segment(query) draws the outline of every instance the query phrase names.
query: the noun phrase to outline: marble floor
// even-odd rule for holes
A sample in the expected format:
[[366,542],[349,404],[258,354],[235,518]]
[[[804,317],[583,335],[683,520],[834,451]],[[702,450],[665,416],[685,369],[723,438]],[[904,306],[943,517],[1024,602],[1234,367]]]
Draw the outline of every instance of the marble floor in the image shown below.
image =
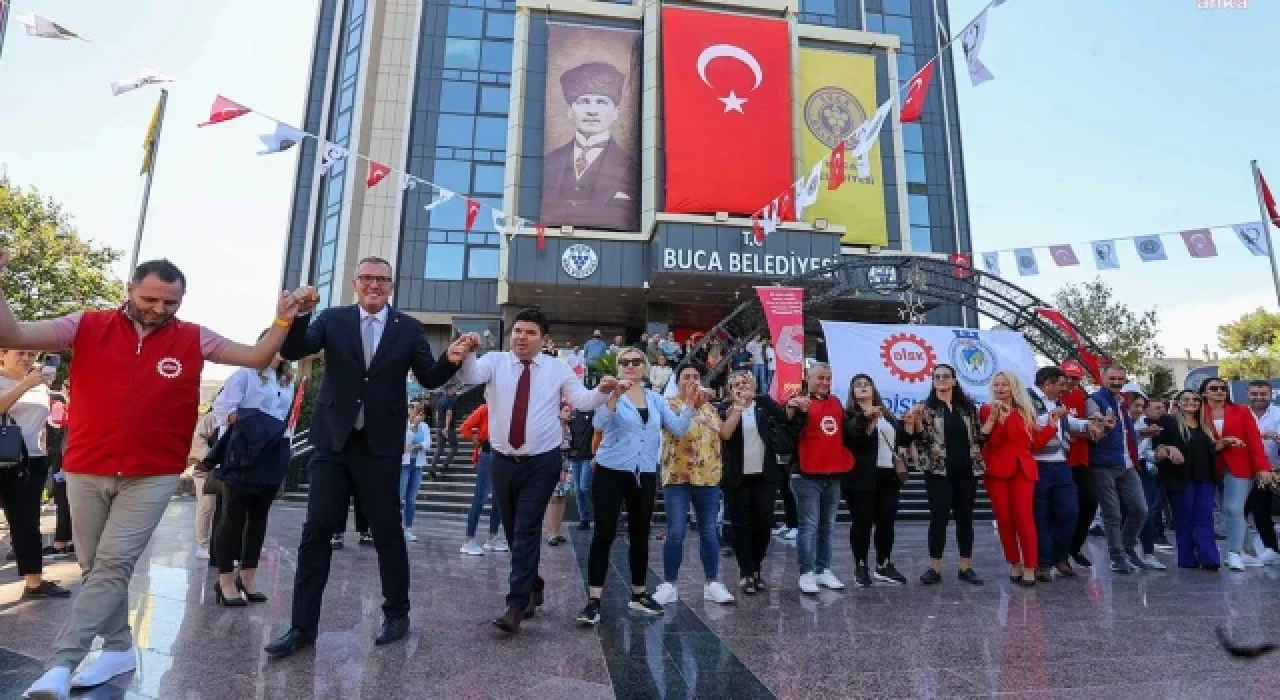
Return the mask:
[[[795,698],[1280,698],[1280,659],[1230,660],[1215,640],[1219,625],[1240,643],[1280,638],[1280,566],[1232,574],[1175,570],[1118,577],[1101,569],[1088,578],[1023,589],[1010,585],[990,524],[980,525],[975,563],[987,584],[978,588],[957,582],[951,557],[943,585],[925,588],[914,583],[924,564],[924,526],[900,525],[895,561],[913,584],[803,596],[797,589],[794,545],[775,538],[766,567],[770,591],[726,607],[702,601],[702,572],[694,540],[687,541],[680,600],[658,619],[640,619],[626,612],[627,557],[621,540],[615,547],[601,626],[579,630],[572,619],[583,604],[588,533],[570,529],[570,544],[542,549],[548,603],[515,639],[498,639],[488,619],[500,612],[508,568],[507,554],[463,557],[457,521],[424,519],[416,529],[422,540],[411,545],[413,628],[407,641],[379,649],[371,644],[381,617],[376,557],[349,533],[347,547],[335,554],[317,647],[281,662],[267,661],[262,645],[288,626],[290,590],[303,511],[280,503],[273,512],[258,582],[270,602],[245,609],[220,608],[213,603],[213,572],[193,557],[193,501],[176,498],[136,571],[131,588],[131,617],[140,655],[139,671],[77,698],[171,700],[477,698]],[[38,675],[69,606],[67,601],[21,602],[20,581],[11,563],[0,569],[0,698],[15,698]],[[838,537],[834,569],[847,583],[853,577],[844,527]],[[46,575],[74,585],[79,571],[72,562],[51,562]],[[651,542],[649,581],[658,584],[663,544]],[[724,557],[722,579],[736,581],[733,557]],[[1102,561],[1101,541],[1093,538],[1091,555]]]

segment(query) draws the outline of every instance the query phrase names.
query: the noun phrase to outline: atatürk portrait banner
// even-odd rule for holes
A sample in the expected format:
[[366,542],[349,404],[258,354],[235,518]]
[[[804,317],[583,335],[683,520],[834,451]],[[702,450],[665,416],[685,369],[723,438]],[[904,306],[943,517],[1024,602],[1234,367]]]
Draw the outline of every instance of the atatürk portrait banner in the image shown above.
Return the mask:
[[546,225],[622,231],[638,231],[640,218],[639,168],[640,132],[640,79],[641,31],[554,23],[549,24],[541,213],[539,220]]

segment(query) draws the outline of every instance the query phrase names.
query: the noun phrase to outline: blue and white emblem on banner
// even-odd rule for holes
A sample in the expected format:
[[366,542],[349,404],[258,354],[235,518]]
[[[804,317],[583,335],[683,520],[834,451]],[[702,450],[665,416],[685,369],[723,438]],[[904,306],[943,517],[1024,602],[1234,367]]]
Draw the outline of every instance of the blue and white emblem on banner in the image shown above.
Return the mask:
[[981,339],[977,331],[954,330],[955,337],[950,344],[947,355],[959,378],[965,384],[985,387],[999,368],[997,353]]

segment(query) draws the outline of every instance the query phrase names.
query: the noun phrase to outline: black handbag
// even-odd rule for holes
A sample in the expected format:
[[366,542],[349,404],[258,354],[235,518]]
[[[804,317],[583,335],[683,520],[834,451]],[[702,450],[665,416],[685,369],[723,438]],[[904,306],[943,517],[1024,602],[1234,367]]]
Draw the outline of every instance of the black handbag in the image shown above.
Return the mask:
[[0,414],[0,469],[6,469],[19,467],[25,464],[27,457],[27,452],[22,431],[16,422],[7,414]]

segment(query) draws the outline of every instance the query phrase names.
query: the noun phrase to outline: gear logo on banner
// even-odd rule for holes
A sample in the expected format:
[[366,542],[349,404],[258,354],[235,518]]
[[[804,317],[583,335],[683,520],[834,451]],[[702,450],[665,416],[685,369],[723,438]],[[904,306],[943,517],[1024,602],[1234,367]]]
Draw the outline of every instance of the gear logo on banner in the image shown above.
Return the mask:
[[951,343],[948,350],[948,357],[952,365],[956,370],[958,378],[965,383],[976,386],[985,386],[998,369],[998,357],[996,352],[981,339],[976,332],[955,331],[956,337]]
[[804,107],[804,117],[806,125],[810,132],[817,140],[828,148],[834,148],[842,142],[852,142],[854,133],[858,126],[867,120],[867,113],[855,96],[841,87],[829,86],[817,90],[811,94]]
[[881,359],[887,371],[903,382],[914,383],[929,380],[937,362],[935,350],[925,340],[915,334],[899,333],[887,337],[880,348]]

